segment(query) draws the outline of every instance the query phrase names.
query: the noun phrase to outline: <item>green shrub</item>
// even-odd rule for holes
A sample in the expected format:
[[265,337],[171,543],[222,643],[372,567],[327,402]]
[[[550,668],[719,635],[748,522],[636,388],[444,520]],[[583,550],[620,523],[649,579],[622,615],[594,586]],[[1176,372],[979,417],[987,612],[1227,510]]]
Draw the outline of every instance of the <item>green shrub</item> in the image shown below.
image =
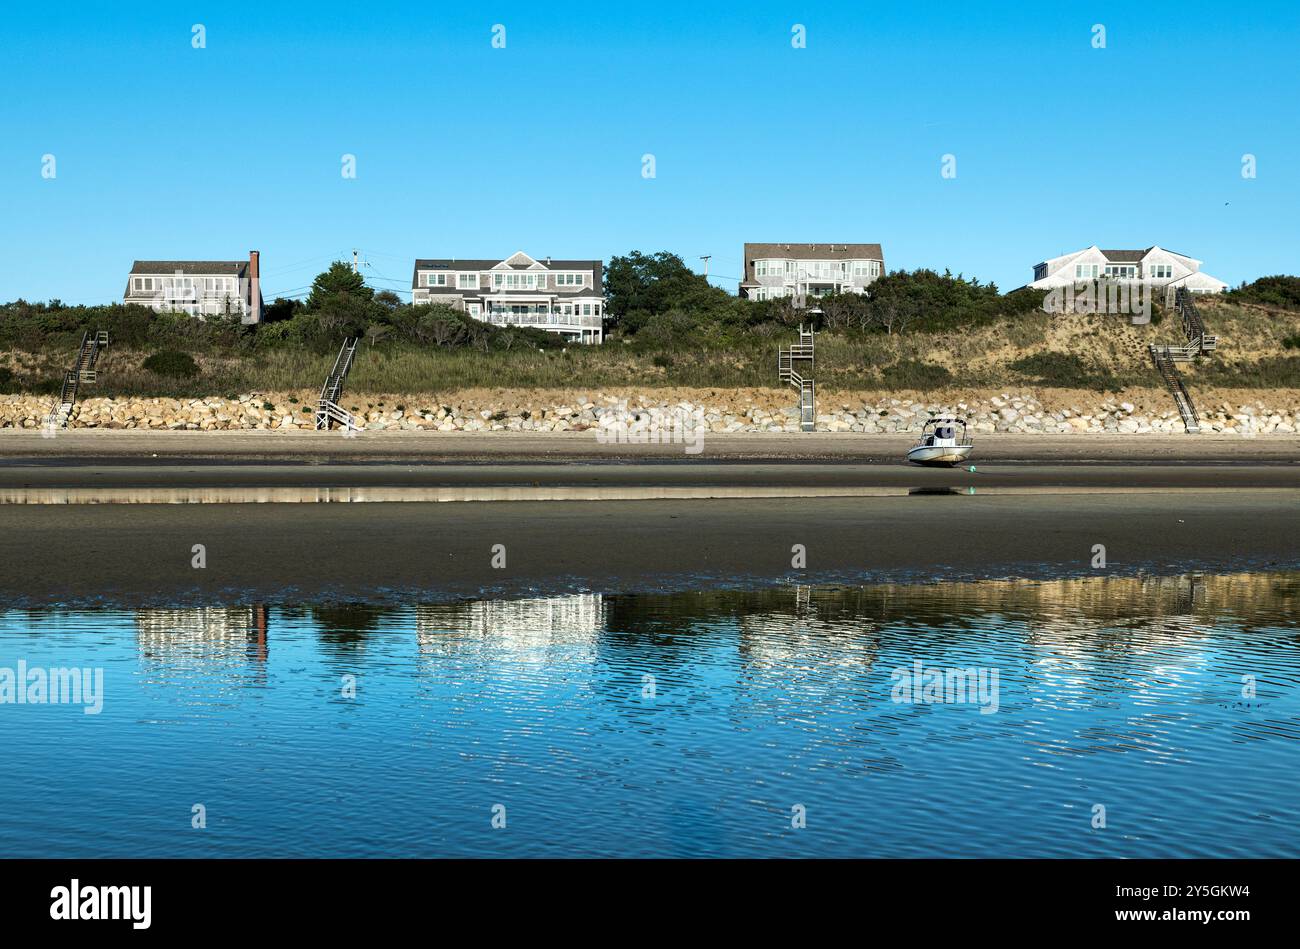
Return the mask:
[[1295,334],[1285,337],[1282,341],[1283,347],[1287,349],[1300,349],[1300,334]]
[[1039,385],[1102,390],[1115,387],[1115,381],[1109,371],[1086,361],[1078,355],[1055,352],[1039,352],[1011,362],[1008,367]]
[[151,355],[145,359],[142,365],[144,369],[157,375],[173,378],[191,378],[199,374],[199,368],[193,357],[187,353],[174,350],[162,350]]
[[902,360],[882,370],[880,377],[882,384],[888,389],[908,389],[925,390],[946,385],[952,381],[952,373],[945,367],[916,360]]
[[1261,277],[1250,284],[1243,284],[1239,287],[1228,292],[1224,297],[1233,302],[1244,302],[1290,309],[1300,309],[1300,277],[1283,275]]
[[1200,371],[1200,379],[1230,387],[1300,388],[1300,356],[1263,357],[1257,361],[1228,365],[1212,361]]

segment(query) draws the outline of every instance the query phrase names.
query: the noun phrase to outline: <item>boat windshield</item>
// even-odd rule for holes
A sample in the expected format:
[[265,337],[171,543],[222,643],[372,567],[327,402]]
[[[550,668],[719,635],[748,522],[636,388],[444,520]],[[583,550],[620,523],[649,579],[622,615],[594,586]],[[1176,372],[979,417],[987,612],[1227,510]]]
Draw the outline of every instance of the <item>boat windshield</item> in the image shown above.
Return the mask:
[[945,439],[950,440],[955,438],[955,432],[953,426],[939,426],[935,432],[935,437],[939,439]]

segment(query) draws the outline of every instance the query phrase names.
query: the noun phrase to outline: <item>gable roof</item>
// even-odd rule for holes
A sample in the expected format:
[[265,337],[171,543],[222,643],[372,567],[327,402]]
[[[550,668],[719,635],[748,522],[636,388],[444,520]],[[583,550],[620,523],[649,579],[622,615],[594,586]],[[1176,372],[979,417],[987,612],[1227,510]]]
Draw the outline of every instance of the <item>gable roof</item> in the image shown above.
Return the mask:
[[541,269],[545,269],[544,266],[523,251],[518,251],[496,265],[496,268],[509,268],[521,270]]
[[1152,245],[1142,250],[1099,250],[1108,261],[1120,263],[1135,262],[1141,261],[1154,250],[1159,249],[1166,253],[1189,260],[1196,260],[1190,256],[1156,245]]
[[170,275],[178,271],[188,275],[243,275],[249,264],[249,260],[233,261],[147,261],[135,260],[129,274]]
[[1068,253],[1044,260],[1034,265],[1034,269],[1056,261],[1061,261],[1063,267],[1079,256],[1094,250],[1101,254],[1106,261],[1113,263],[1135,263],[1140,262],[1154,250],[1158,249],[1166,253],[1194,262],[1199,265],[1200,261],[1187,255],[1156,245],[1152,245],[1144,249],[1103,249],[1093,246],[1077,251]]
[[500,269],[505,265],[510,269],[536,272],[581,271],[593,273],[594,292],[602,293],[603,269],[603,260],[548,259],[528,264],[507,264],[518,255],[502,260],[466,259],[445,258],[415,259],[411,288],[418,288],[419,271],[424,270],[444,270],[460,272],[482,272]]
[[416,259],[415,264],[415,270],[450,270],[466,272],[471,271],[483,271],[490,270],[502,262],[497,260],[441,258],[439,259]]
[[880,243],[824,243],[818,244],[802,243],[748,243],[743,244],[747,266],[752,258],[776,257],[790,259],[874,259],[883,262],[883,253]]

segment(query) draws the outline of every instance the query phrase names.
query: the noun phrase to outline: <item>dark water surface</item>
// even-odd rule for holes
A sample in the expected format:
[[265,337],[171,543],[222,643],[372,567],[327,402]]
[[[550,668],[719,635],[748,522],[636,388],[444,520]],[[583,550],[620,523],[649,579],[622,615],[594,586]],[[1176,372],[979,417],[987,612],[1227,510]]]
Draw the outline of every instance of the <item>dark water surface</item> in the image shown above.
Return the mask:
[[[1300,642],[1295,623],[1300,574],[833,587],[472,602],[452,605],[0,612],[0,701],[20,666],[103,669],[103,710],[90,716],[75,704],[0,703],[0,844],[7,856],[260,856],[615,855],[638,856],[1294,856],[1300,845]],[[917,683],[917,702],[896,701],[919,670],[973,670],[969,695],[952,675],[936,693],[929,677]],[[195,804],[205,808],[207,828],[191,827]]]

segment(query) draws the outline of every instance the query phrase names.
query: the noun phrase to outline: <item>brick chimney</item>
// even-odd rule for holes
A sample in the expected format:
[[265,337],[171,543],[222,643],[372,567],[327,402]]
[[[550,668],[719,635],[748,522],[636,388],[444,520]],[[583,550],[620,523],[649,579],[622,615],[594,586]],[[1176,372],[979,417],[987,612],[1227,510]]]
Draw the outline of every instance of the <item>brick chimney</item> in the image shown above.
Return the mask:
[[251,250],[249,255],[250,308],[249,316],[247,322],[254,324],[260,324],[262,317],[262,305],[260,285],[259,251]]

